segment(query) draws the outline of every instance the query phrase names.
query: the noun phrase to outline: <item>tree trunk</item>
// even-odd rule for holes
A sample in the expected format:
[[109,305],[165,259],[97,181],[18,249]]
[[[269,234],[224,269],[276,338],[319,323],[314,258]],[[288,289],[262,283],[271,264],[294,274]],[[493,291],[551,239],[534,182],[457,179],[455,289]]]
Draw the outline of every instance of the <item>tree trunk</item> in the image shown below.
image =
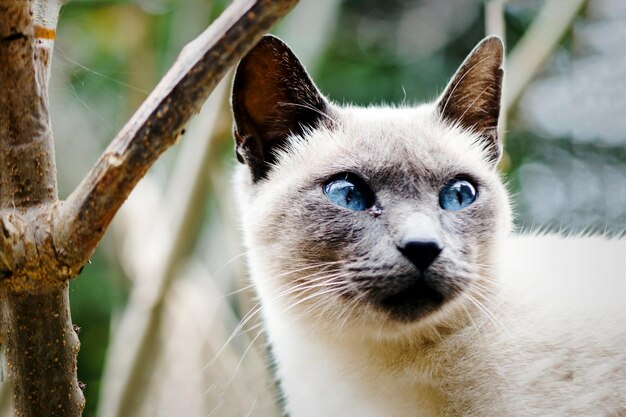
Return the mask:
[[0,222],[3,262],[1,274],[5,278],[0,286],[1,328],[5,346],[7,374],[13,385],[13,400],[16,416],[80,416],[84,405],[84,399],[76,378],[76,360],[79,344],[71,322],[68,294],[68,280],[76,271],[59,264],[50,233],[49,215],[57,204],[56,174],[52,134],[48,109],[47,89],[55,25],[61,3],[53,1],[34,3],[24,1],[1,0],[0,7],[0,84],[3,88],[0,99],[0,208],[2,215]]
[[[6,350],[8,369],[8,377],[13,381],[13,396],[16,416],[80,416],[84,405],[84,399],[76,379],[77,355],[79,348],[78,338],[72,326],[69,308],[68,282],[56,288],[50,289],[48,293],[14,292],[9,290],[2,292],[3,314],[3,324],[6,328],[5,335],[7,343]],[[42,344],[42,340],[48,341]]]

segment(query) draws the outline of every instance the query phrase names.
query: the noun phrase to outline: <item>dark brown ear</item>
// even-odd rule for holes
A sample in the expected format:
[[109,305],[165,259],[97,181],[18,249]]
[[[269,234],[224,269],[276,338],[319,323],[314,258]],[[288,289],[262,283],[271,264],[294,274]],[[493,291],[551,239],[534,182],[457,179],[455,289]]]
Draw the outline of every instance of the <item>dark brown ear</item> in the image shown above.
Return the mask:
[[285,43],[276,37],[268,35],[262,38],[258,44],[242,59],[237,68],[232,91],[232,106],[235,124],[234,131],[237,158],[240,162],[248,164],[254,181],[264,178],[276,158],[276,151],[286,147],[288,136],[302,134],[305,129],[315,127],[326,115],[328,105],[298,59]]
[[481,41],[468,56],[453,77],[438,102],[438,109],[443,119],[480,134],[484,139],[484,144],[490,159],[493,163],[497,162],[501,154],[501,144],[498,138],[498,121],[500,110],[503,73],[502,65],[504,52],[503,44],[499,37],[492,36]]

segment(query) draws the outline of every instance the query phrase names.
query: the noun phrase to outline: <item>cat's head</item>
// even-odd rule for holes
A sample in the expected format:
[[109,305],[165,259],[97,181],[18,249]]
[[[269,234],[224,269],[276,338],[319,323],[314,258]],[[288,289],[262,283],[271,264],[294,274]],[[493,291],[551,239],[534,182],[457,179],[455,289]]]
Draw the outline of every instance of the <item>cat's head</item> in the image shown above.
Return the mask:
[[267,36],[241,60],[234,81],[232,100],[237,159],[243,164],[239,173],[240,210],[253,278],[262,300],[283,310],[286,317],[319,320],[332,326],[386,329],[405,327],[438,319],[442,311],[460,306],[478,293],[483,294],[494,272],[496,243],[510,230],[510,211],[507,196],[495,166],[502,152],[497,132],[501,96],[503,45],[495,36],[484,40],[469,54],[437,102],[413,107],[374,106],[363,108],[336,105],[323,97],[291,50],[278,38]]

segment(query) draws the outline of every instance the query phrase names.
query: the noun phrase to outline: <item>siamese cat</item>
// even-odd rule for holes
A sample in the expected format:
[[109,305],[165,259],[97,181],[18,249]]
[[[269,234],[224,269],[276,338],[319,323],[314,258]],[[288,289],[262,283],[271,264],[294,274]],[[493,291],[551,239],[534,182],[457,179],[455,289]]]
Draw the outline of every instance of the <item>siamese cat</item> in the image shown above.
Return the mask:
[[237,174],[240,211],[252,280],[262,304],[262,313],[285,400],[286,413],[292,417],[423,417],[446,416],[517,417],[626,416],[625,243],[601,238],[515,237],[511,235],[512,214],[507,192],[496,166],[502,152],[498,130],[503,74],[503,45],[498,37],[487,37],[473,49],[436,102],[412,107],[371,106],[364,108],[336,105],[322,95],[292,51],[281,40],[267,35],[241,60],[235,76],[232,97],[237,160],[242,163]]

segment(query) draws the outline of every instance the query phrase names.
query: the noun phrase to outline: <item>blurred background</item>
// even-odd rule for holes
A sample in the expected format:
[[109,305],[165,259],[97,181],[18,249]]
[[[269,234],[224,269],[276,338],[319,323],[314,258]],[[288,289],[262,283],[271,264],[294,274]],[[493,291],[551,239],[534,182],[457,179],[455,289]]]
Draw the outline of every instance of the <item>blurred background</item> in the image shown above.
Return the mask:
[[[323,92],[339,103],[414,103],[435,99],[471,48],[488,33],[504,37],[509,54],[505,85],[505,157],[500,165],[514,197],[518,230],[590,231],[624,236],[626,224],[626,2],[619,0],[304,0],[275,30],[301,58]],[[225,78],[190,125],[184,138],[164,155],[134,191],[81,277],[71,282],[70,292],[73,320],[80,328],[79,379],[86,384],[86,417],[187,416],[279,416],[275,387],[258,319],[257,302],[248,285],[232,195],[231,172],[234,164],[228,96],[230,77]],[[181,48],[209,25],[230,2],[220,0],[73,1],[62,9],[53,63],[50,95],[61,199],[67,196],[174,61]],[[0,384],[0,417],[10,416],[7,384]]]

